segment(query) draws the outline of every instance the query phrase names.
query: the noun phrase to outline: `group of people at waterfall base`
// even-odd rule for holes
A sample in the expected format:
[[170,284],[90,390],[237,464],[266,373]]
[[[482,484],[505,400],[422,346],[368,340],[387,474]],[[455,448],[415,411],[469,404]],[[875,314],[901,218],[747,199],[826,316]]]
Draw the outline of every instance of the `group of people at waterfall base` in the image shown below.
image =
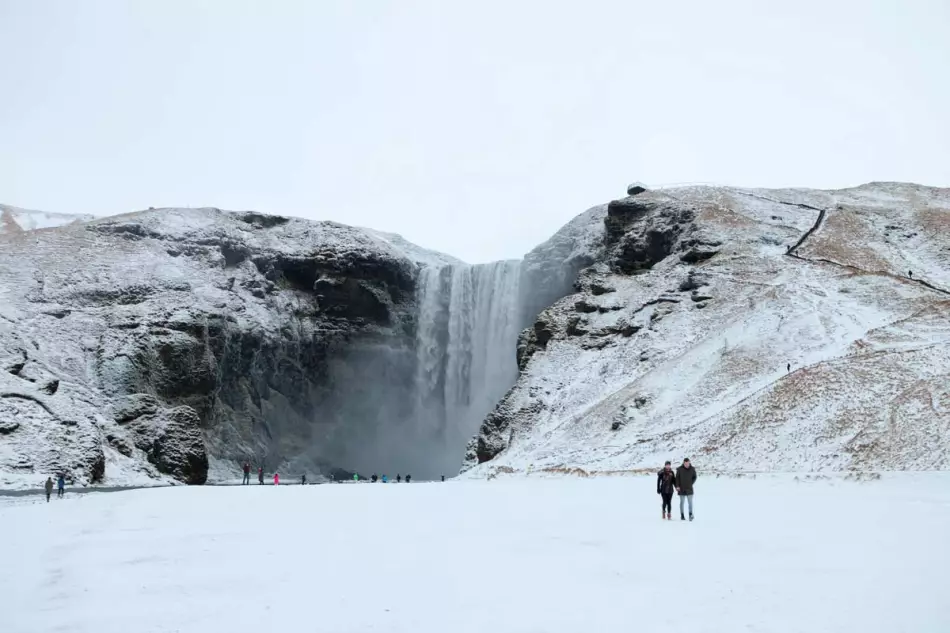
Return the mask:
[[[245,462],[242,467],[243,475],[242,485],[249,485],[251,468],[249,463]],[[385,474],[380,477],[374,473],[369,480],[373,483],[380,481],[383,483],[388,483],[392,480]],[[260,485],[264,485],[264,471],[262,466],[258,468],[258,481]],[[275,472],[273,476],[273,485],[279,485],[280,481],[279,473]],[[405,483],[411,483],[412,475],[408,473],[405,477]],[[361,477],[357,474],[353,473],[353,482],[359,482]],[[401,474],[397,474],[395,481],[400,484],[403,480]],[[301,476],[301,485],[306,485],[306,474]],[[441,477],[441,482],[445,481],[444,473]]]
[[690,521],[694,520],[693,507],[693,491],[697,476],[696,470],[692,466],[687,457],[680,466],[673,470],[670,461],[666,462],[664,468],[659,471],[657,481],[657,493],[662,499],[662,519],[671,520],[672,516],[672,499],[674,491],[679,494],[679,507],[681,520],[687,520],[684,511],[684,502],[688,505],[688,516]]
[[[698,477],[696,470],[687,457],[674,471],[670,461],[666,461],[663,469],[658,472],[657,479],[657,494],[661,496],[662,502],[662,518],[666,520],[672,520],[672,498],[675,491],[679,496],[679,507],[681,520],[687,520],[686,509],[691,522],[694,518],[693,507],[694,485]],[[243,485],[248,485],[250,481],[250,466],[247,462],[243,464]],[[374,473],[370,479],[373,484],[379,481],[386,484],[390,481],[387,475],[378,476]],[[262,486],[264,482],[264,474],[263,467],[258,467],[258,481]],[[273,484],[278,486],[280,482],[279,474],[275,472],[273,476]],[[358,474],[353,474],[353,480],[357,482],[361,479]],[[300,483],[306,485],[306,475],[302,475]],[[397,473],[396,482],[401,483],[403,478]],[[52,482],[48,481],[47,494],[51,491]],[[411,483],[411,475],[406,475],[405,482]],[[446,478],[442,475],[443,483]]]

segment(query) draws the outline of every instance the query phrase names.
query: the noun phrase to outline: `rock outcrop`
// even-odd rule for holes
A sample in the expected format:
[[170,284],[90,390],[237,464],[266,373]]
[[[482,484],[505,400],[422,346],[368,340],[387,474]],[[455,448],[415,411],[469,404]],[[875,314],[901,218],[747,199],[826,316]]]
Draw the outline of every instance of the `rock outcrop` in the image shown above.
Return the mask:
[[[378,421],[357,410],[366,390],[399,390],[398,376],[411,375],[412,343],[415,328],[413,304],[420,248],[408,254],[391,243],[398,238],[327,222],[319,223],[253,213],[230,213],[212,209],[189,210],[159,209],[42,231],[19,232],[0,237],[0,479],[12,486],[61,471],[77,482],[167,480],[202,484],[216,461],[227,470],[248,459],[272,468],[289,464],[312,473],[346,464]],[[357,414],[368,428],[353,428]]]
[[[466,466],[474,476],[548,468],[607,471],[657,467],[666,460],[692,455],[700,467],[727,470],[925,469],[950,467],[950,380],[950,294],[949,190],[897,183],[876,183],[842,191],[769,190],[699,187],[644,191],[605,206],[601,247],[573,260],[591,262],[576,274],[575,291],[543,310],[519,340],[519,379],[469,444]],[[558,271],[557,262],[546,261],[543,270]]]

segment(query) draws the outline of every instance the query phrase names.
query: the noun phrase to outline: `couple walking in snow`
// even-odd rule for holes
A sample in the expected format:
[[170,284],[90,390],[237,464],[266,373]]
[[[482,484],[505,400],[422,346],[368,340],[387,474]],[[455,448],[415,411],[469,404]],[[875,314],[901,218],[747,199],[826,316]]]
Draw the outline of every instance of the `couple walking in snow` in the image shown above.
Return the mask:
[[662,519],[671,520],[672,504],[672,498],[674,490],[679,494],[679,507],[682,521],[686,519],[684,512],[684,501],[688,502],[689,520],[693,521],[693,487],[697,479],[696,469],[691,466],[690,461],[687,457],[674,473],[670,460],[666,462],[664,468],[658,473],[657,486],[657,493],[662,497]]

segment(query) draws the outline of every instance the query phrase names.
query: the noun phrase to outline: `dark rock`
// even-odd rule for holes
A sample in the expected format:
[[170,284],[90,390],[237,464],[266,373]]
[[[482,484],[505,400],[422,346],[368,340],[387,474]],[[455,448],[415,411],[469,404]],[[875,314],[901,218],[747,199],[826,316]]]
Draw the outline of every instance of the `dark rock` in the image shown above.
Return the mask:
[[0,435],[6,435],[12,433],[20,427],[19,423],[12,420],[0,420]]
[[57,393],[60,384],[60,380],[55,378],[50,380],[46,383],[40,387],[40,390],[49,395],[53,395]]
[[613,431],[617,431],[624,427],[626,424],[626,422],[622,420],[618,419],[619,420],[614,420],[611,425],[611,430]]
[[238,213],[234,214],[242,221],[253,225],[257,228],[271,228],[285,224],[289,222],[289,218],[281,216],[264,214],[256,212],[248,211],[249,212]]
[[124,424],[143,416],[156,414],[162,406],[158,399],[151,395],[142,393],[136,393],[124,396],[119,399],[113,407],[113,418],[120,424]]
[[623,309],[623,306],[615,304],[606,305],[598,306],[597,311],[602,314],[610,312],[618,311]]
[[605,294],[612,293],[616,291],[616,289],[610,286],[605,285],[598,282],[592,282],[590,285],[590,292],[595,296],[599,296]]
[[15,376],[19,376],[25,365],[27,361],[23,360],[24,361],[14,361],[10,363],[5,367],[6,371]]
[[131,457],[133,454],[133,446],[123,437],[111,433],[106,435],[107,442],[121,454],[127,457]]
[[630,337],[641,329],[641,326],[630,324],[626,324],[620,327],[620,334],[624,337]]
[[678,240],[685,230],[689,229],[696,213],[691,207],[672,199],[653,199],[640,196],[613,201],[608,206],[608,214],[605,220],[605,241],[611,255],[610,264],[617,271],[624,274],[632,274],[637,271],[649,269],[673,253]]
[[708,295],[699,294],[698,292],[694,291],[690,297],[693,302],[699,302],[708,301],[714,298]]
[[200,418],[193,408],[185,406],[181,406],[168,410],[163,410],[156,414],[137,418],[127,426],[133,433],[135,446],[144,451],[148,459],[159,471],[187,484],[204,484],[207,478],[208,458],[200,426]]
[[635,182],[628,185],[627,190],[627,196],[635,196],[648,190],[647,186],[639,182]]
[[589,331],[585,326],[586,324],[581,316],[573,316],[568,319],[566,332],[568,336],[581,336],[588,333]]
[[685,263],[689,263],[693,264],[707,260],[719,253],[721,245],[721,242],[714,240],[693,239],[684,240],[681,246],[685,251],[679,259]]
[[519,337],[517,352],[517,357],[519,369],[523,371],[531,357],[538,351],[546,348],[547,344],[554,335],[553,327],[548,321],[543,312],[538,318],[532,328],[528,328],[523,331]]
[[590,303],[583,299],[574,302],[574,307],[575,311],[583,313],[592,313],[598,311],[598,306]]

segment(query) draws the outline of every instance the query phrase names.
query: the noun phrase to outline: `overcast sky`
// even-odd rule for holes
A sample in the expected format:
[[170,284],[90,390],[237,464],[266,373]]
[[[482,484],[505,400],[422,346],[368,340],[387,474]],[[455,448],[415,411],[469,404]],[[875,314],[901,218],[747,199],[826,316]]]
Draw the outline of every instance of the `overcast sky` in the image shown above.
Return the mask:
[[707,182],[756,186],[841,187],[873,180],[905,180],[950,187],[950,4],[946,1],[804,0],[782,3],[726,0],[634,1],[369,1],[58,1],[0,0],[0,202],[28,208],[105,215],[154,206],[214,206],[328,219],[401,233],[412,241],[475,262],[520,256],[584,209],[622,195],[627,183]]

